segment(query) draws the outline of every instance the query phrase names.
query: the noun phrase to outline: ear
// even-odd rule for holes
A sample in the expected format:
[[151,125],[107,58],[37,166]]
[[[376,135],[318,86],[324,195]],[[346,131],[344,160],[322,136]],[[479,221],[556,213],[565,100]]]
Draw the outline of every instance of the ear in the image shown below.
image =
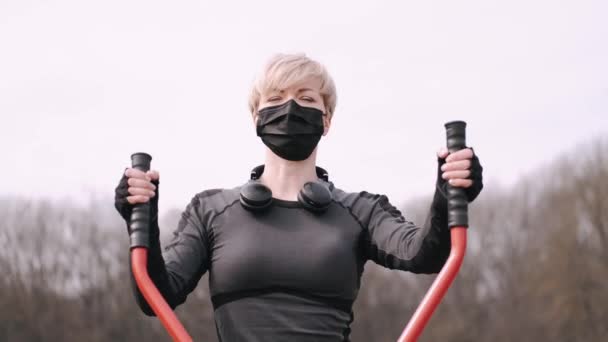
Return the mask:
[[252,120],[254,124],[254,126],[257,126],[257,123],[259,119],[259,115],[258,115],[257,111],[253,113],[252,114]]

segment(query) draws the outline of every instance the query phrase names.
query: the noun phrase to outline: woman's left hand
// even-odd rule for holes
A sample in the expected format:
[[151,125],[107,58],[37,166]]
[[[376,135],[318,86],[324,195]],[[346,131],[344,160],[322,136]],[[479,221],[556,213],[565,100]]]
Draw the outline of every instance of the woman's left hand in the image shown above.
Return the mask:
[[442,177],[443,179],[448,181],[450,185],[457,187],[468,188],[474,183],[470,176],[471,159],[474,154],[471,148],[466,148],[450,154],[446,148],[442,148],[437,154],[440,159],[445,159],[445,164],[441,165]]
[[466,148],[450,154],[445,147],[440,149],[437,155],[440,160],[440,175],[442,179],[448,182],[452,186],[466,189],[466,194],[469,201],[473,201],[481,191],[483,187],[482,176],[483,169],[478,158],[471,148]]

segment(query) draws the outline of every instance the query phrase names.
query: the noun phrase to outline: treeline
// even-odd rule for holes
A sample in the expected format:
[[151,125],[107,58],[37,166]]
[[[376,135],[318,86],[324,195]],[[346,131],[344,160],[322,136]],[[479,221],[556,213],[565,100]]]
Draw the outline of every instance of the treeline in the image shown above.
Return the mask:
[[[596,139],[528,176],[510,189],[499,189],[490,183],[470,209],[471,224],[467,254],[462,270],[422,336],[421,341],[603,341],[608,335],[608,196],[608,140]],[[68,205],[14,198],[0,200],[0,316],[0,341],[101,341],[170,340],[158,321],[143,315],[133,300],[128,274],[128,241],[125,225],[114,212],[111,201],[98,201],[87,208],[75,208]],[[384,270],[368,262],[355,308],[352,341],[395,341],[401,332],[434,277]],[[177,313],[196,341],[217,341],[206,276]],[[412,203],[404,208],[405,217],[422,223],[429,200]],[[164,218],[163,232],[169,233],[176,220],[176,210]]]

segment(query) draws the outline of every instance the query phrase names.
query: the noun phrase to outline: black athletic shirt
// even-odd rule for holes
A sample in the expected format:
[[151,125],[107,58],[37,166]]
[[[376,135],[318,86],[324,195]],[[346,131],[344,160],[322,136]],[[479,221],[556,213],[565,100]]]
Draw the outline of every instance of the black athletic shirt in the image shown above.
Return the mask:
[[[220,341],[348,341],[352,319],[352,305],[357,296],[364,264],[368,259],[388,268],[419,273],[436,273],[441,269],[450,252],[450,237],[447,225],[446,200],[440,191],[436,191],[428,218],[422,227],[407,221],[385,196],[365,192],[347,193],[331,185],[333,200],[328,210],[320,215],[310,212],[296,202],[275,199],[272,207],[261,213],[250,212],[242,207],[239,201],[239,188],[207,190],[196,195],[183,213],[171,243],[161,252],[157,226],[151,242],[148,269],[152,279],[172,308],[184,302],[203,274],[208,271],[217,332]],[[137,302],[146,315],[155,315],[135,286]]]

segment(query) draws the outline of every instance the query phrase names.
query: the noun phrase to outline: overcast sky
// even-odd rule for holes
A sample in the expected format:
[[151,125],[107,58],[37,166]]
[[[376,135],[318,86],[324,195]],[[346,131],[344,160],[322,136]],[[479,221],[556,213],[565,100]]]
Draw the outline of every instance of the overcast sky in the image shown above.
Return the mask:
[[321,141],[318,164],[328,169],[334,184],[348,191],[367,191],[386,194],[396,204],[433,191],[436,164],[435,151],[445,143],[444,122],[456,119],[468,121],[468,143],[475,148],[484,167],[487,186],[514,184],[518,177],[592,137],[608,133],[608,1],[600,1],[239,1],[42,1],[0,0],[0,195],[87,200],[92,192],[103,196],[111,194],[132,152],[145,151],[153,155],[153,167],[161,172],[161,210],[184,207],[195,193],[207,188],[233,187],[246,181],[251,168],[263,161],[263,145],[256,134],[247,109],[247,95],[251,82],[267,59],[275,52],[303,52],[325,64],[337,83],[338,105],[330,134]]

